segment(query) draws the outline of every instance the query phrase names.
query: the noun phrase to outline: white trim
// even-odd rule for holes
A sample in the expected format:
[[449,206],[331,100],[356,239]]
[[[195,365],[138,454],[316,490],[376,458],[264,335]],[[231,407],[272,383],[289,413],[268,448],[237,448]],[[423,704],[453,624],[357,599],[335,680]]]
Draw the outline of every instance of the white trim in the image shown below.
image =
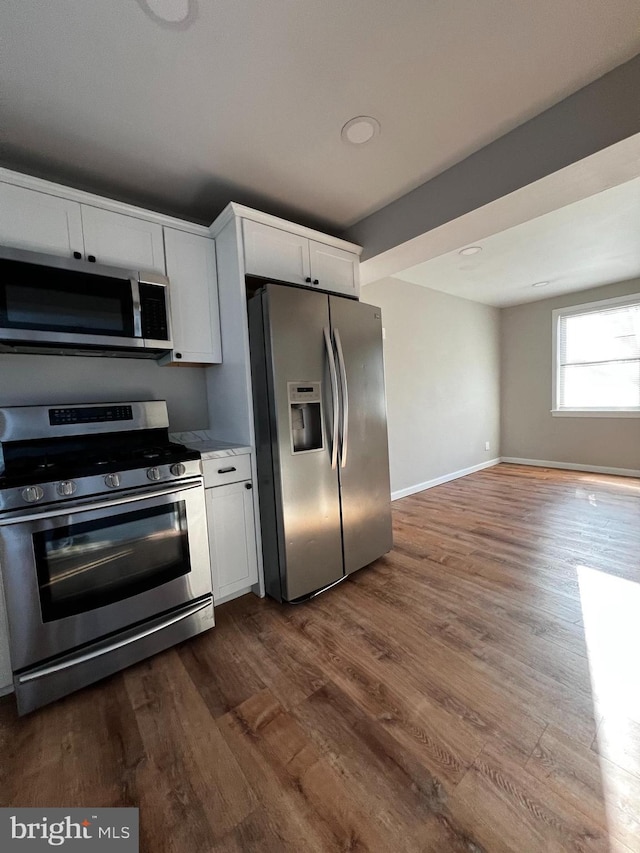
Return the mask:
[[605,466],[596,466],[579,463],[562,462],[534,459],[529,459],[513,457],[501,457],[501,462],[506,463],[516,464],[557,469],[563,469],[575,471],[582,471],[590,473],[597,473],[639,478],[640,476],[640,470]]
[[[253,592],[253,586],[257,586],[257,584],[248,586],[234,592],[228,593],[219,597],[214,599],[214,608],[227,602],[246,594]],[[264,597],[264,593],[262,595],[258,597]]]
[[169,227],[206,237],[212,237],[208,227],[107,198],[86,192],[0,167],[0,181],[53,196],[60,197],[83,204],[153,222],[160,225]]
[[585,417],[608,418],[617,418],[640,417],[640,409],[586,409],[582,410],[574,409],[562,409],[558,410],[551,410],[552,417]]
[[571,316],[581,314],[595,313],[601,310],[612,306],[636,303],[640,298],[640,293],[636,293],[627,295],[599,300],[592,302],[575,305],[570,305],[552,310],[554,315],[561,315],[566,314]]
[[351,253],[360,256],[363,250],[361,246],[292,222],[258,211],[235,202],[230,202],[210,226],[210,232],[215,238],[231,219],[237,218],[247,219],[277,228],[335,248],[339,248]]
[[436,486],[468,475],[475,472],[497,465],[502,461],[500,457],[463,469],[442,476],[425,482],[392,492],[391,497],[392,501],[429,489]]

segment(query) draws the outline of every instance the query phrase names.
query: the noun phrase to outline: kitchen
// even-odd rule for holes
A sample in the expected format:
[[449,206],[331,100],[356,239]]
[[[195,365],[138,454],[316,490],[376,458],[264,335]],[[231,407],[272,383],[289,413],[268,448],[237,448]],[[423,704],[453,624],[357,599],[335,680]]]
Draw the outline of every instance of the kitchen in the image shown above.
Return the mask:
[[[1,355],[3,407],[42,405],[62,419],[83,419],[82,408],[167,400],[168,417],[154,421],[160,439],[188,446],[202,441],[215,628],[16,720],[12,695],[2,705],[2,729],[15,738],[5,787],[10,805],[139,805],[144,849],[162,849],[166,833],[175,849],[299,849],[303,837],[311,849],[338,849],[355,836],[364,849],[383,849],[393,834],[411,826],[404,848],[456,849],[466,833],[491,850],[492,829],[465,811],[473,775],[463,779],[486,743],[463,714],[458,720],[430,681],[447,672],[458,702],[463,694],[487,723],[533,752],[540,710],[516,722],[516,703],[498,691],[506,717],[499,721],[489,699],[473,698],[455,679],[455,660],[437,648],[433,660],[419,661],[413,623],[389,622],[382,609],[393,606],[396,617],[412,604],[390,578],[399,570],[432,632],[446,631],[419,588],[417,569],[406,549],[415,499],[396,526],[400,549],[305,605],[281,605],[264,591],[259,459],[261,440],[255,431],[246,288],[272,281],[297,285],[295,293],[338,293],[358,305],[359,281],[374,245],[323,222],[321,192],[315,214],[296,209],[293,174],[288,205],[241,190],[191,205],[154,198],[150,175],[138,184],[125,158],[122,165],[131,189],[109,189],[106,179],[85,179],[11,153],[0,175],[0,231],[4,245],[86,262],[169,277],[173,347],[158,360],[10,352]],[[330,330],[326,377],[293,376],[287,424],[300,434],[300,461],[312,462],[318,377],[327,393],[326,412],[332,413],[330,351],[335,359],[338,390],[340,364],[335,338]],[[355,446],[329,430],[324,449],[349,458]],[[411,727],[416,721],[427,746],[412,764]],[[163,31],[163,39],[197,33],[198,19],[186,30]],[[587,819],[553,800],[565,821]],[[500,765],[517,776],[515,750]],[[83,755],[82,738],[92,737],[95,754]],[[148,820],[162,814],[169,803],[156,836]],[[161,462],[143,468],[160,470],[161,489],[168,466]],[[97,413],[115,427],[119,412]],[[330,570],[317,587],[330,586],[336,576]],[[350,732],[357,732],[363,743],[353,752]],[[364,612],[379,620],[375,628],[365,624]],[[24,755],[24,773],[17,772],[19,754]],[[298,598],[280,586],[280,598]],[[360,152],[368,158],[378,139]],[[340,423],[341,409],[326,424]],[[133,470],[122,464],[112,474]],[[58,772],[65,790],[56,790]],[[363,244],[368,259],[359,264]],[[317,818],[326,807],[331,817]]]
[[[209,430],[180,432],[176,438],[202,450],[203,496],[184,500],[181,490],[195,487],[200,468],[193,455],[169,444],[167,409],[162,403],[62,401],[40,407],[2,408],[5,583],[11,626],[13,680],[21,714],[121,667],[126,643],[129,663],[149,654],[149,631],[154,630],[156,651],[214,625],[211,597],[195,572],[212,572],[214,601],[219,604],[251,590],[264,596],[260,536],[268,527],[254,524],[266,495],[253,487],[257,481],[245,275],[307,285],[330,291],[334,314],[344,296],[358,296],[358,247],[232,204],[211,227],[215,239],[177,229],[157,215],[138,210],[3,170],[2,270],[3,346],[14,355],[52,353],[62,359],[93,354],[97,366],[105,356],[156,359],[158,372],[190,364],[216,363],[206,398],[216,403],[208,418]],[[318,511],[325,530],[309,539],[302,531],[287,547],[302,551],[279,556],[277,546],[266,563],[272,596],[279,572],[287,573],[296,591],[284,593],[287,600],[305,598],[345,577],[391,549],[386,427],[360,416],[373,389],[370,379],[359,400],[355,372],[347,370],[339,331],[323,333],[320,318],[314,355],[321,356],[295,380],[311,321],[328,298],[309,294],[305,316],[299,292],[269,284],[271,302],[279,295],[297,299],[298,308],[282,309],[306,319],[287,330],[281,326],[276,339],[290,349],[296,334],[302,334],[302,347],[285,373],[292,417],[318,416],[312,436],[292,422],[278,427],[281,438],[259,437],[257,447],[293,441],[294,466],[285,464],[277,485],[298,495],[283,501],[277,536],[291,539],[304,482],[315,483],[305,506],[310,518]],[[150,521],[149,538],[182,529],[180,548],[190,554],[191,566],[175,553],[175,575],[163,559],[146,557],[144,530],[131,539],[131,513],[123,512],[122,533],[103,529],[103,555],[95,565],[115,563],[103,579],[82,562],[99,555],[97,533],[82,554],[88,523],[99,529],[98,507],[112,517],[118,489],[142,511],[155,494],[165,504],[175,491],[164,529]],[[369,473],[366,485],[372,522],[346,520],[348,514],[363,516],[359,469],[371,467],[371,458],[357,462],[357,445],[346,464],[348,423],[364,449],[382,460],[379,487]],[[222,358],[221,319],[224,328],[238,328],[245,383],[229,382],[228,371],[238,369],[228,345]],[[123,585],[117,555],[125,545],[146,566],[147,583],[136,576]],[[351,496],[325,495],[314,503],[313,492],[335,481],[338,449],[342,476],[351,476]],[[366,306],[354,305],[355,314],[372,316],[362,353],[380,351],[380,316]],[[55,569],[56,547],[32,521],[54,517],[44,527],[60,525],[62,568]],[[342,529],[361,541],[346,571],[342,563]],[[19,568],[32,561],[32,575],[46,578],[27,593]],[[73,499],[77,517],[63,507],[59,522],[51,507],[62,499]],[[227,256],[242,254],[243,269],[227,269]],[[219,407],[244,414],[224,423],[217,413]],[[30,502],[49,510],[23,517],[20,513]],[[376,365],[379,398],[384,399],[381,356]],[[32,536],[36,552],[47,552],[37,565],[29,558]],[[76,451],[88,458],[80,468],[67,458]],[[318,568],[310,569],[309,548],[316,547]],[[70,541],[77,552],[76,563],[64,557]],[[29,615],[42,608],[42,622],[37,629]],[[205,494],[211,559],[206,555]],[[156,492],[140,491],[147,479],[161,488]],[[258,413],[258,425],[273,420],[267,411]],[[89,571],[84,589],[72,579]],[[251,348],[257,372],[256,353],[265,347],[264,340]],[[342,316],[343,335],[355,320]],[[58,608],[48,598],[60,587]],[[13,681],[8,669],[2,679],[5,689]],[[273,459],[263,460],[264,472],[274,469]],[[25,468],[25,447],[35,463]],[[348,396],[358,408],[347,415]],[[183,505],[184,517],[179,523],[174,513]],[[165,614],[166,631],[158,625],[159,614]],[[329,334],[340,344],[334,356]],[[130,267],[152,270],[131,275]],[[129,635],[134,623],[141,640]],[[340,362],[340,390],[335,362]],[[107,646],[94,644],[109,636]],[[225,384],[236,399],[225,396]],[[117,628],[129,633],[113,637]]]

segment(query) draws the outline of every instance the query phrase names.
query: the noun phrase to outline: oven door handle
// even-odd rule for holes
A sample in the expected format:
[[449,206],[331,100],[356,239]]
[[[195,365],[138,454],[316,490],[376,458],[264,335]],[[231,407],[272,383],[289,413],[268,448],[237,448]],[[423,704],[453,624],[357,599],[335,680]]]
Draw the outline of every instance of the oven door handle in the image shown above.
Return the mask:
[[76,504],[72,507],[64,506],[46,511],[31,513],[12,518],[0,519],[0,527],[21,523],[62,517],[78,513],[118,507],[130,503],[142,501],[179,493],[189,490],[202,487],[202,479],[184,481],[171,487],[151,492],[148,491],[131,495],[122,495],[122,497],[88,503]]
[[56,664],[45,666],[31,672],[18,676],[17,680],[19,684],[27,683],[46,676],[51,675],[110,653],[152,635],[197,613],[206,608],[211,607],[211,601],[209,597],[206,601],[195,604],[177,614],[131,636],[126,637],[118,641],[101,646],[93,650]]

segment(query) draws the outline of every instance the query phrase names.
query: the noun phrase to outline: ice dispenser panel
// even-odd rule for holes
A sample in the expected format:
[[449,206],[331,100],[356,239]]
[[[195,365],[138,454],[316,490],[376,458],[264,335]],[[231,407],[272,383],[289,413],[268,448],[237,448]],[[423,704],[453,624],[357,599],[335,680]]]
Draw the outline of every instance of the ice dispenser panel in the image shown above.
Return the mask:
[[293,453],[306,452],[323,449],[321,382],[288,382],[288,394],[290,413],[290,423],[292,447]]

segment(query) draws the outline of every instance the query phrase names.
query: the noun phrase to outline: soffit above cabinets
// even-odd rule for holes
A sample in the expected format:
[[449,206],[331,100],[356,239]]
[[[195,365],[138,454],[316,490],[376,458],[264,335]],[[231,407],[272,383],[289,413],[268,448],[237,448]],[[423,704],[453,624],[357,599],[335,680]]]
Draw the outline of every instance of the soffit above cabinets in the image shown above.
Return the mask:
[[[540,0],[526,4],[505,0],[460,0],[454,3],[417,0],[325,0],[321,3],[193,0],[194,10],[185,26],[163,26],[144,13],[142,0],[114,0],[108,3],[5,3],[0,14],[0,72],[3,82],[3,161],[7,166],[209,225],[230,199],[330,232],[343,228],[398,197],[640,52],[640,6],[636,0]],[[378,119],[381,132],[364,146],[343,144],[339,131],[351,118],[364,115]]]

